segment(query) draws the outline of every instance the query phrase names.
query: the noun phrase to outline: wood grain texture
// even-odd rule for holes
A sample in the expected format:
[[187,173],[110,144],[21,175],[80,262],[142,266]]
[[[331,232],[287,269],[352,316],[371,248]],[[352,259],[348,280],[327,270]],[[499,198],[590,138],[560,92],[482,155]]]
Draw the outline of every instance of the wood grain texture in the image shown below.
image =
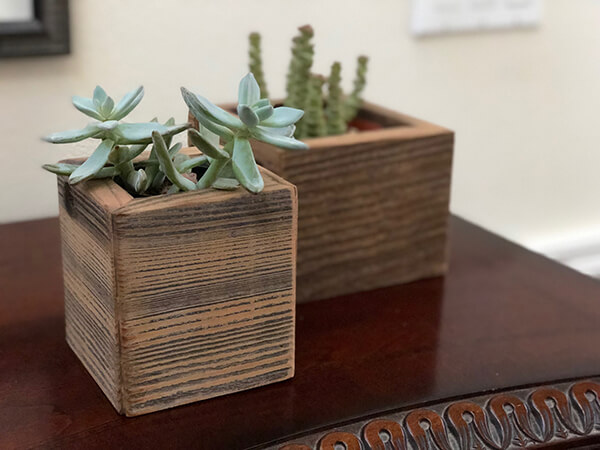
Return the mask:
[[65,177],[59,177],[59,214],[61,226],[64,286],[65,290],[66,340],[116,409],[122,410],[119,330],[116,307],[117,288],[115,278],[114,252],[115,238],[112,228],[112,213],[132,200],[131,196],[111,181],[93,180],[76,187],[69,185]]
[[297,302],[320,299],[402,283],[443,274],[446,269],[446,243],[454,133],[443,128],[366,102],[358,117],[382,124],[382,129],[304,140],[311,147],[306,151],[288,151],[254,140],[252,145],[258,162],[298,187],[299,200],[297,279]]
[[134,199],[111,180],[95,180],[70,187],[64,178],[59,179],[61,233],[63,237],[66,331],[67,341],[117,410],[128,415],[136,415],[255,387],[293,377],[294,370],[295,270],[297,204],[295,187],[263,169],[265,190],[255,196],[241,189],[234,191],[207,190]]
[[[67,450],[180,448],[184,449],[231,450],[262,448],[334,428],[349,432],[348,425],[421,409],[438,411],[441,404],[481,398],[542,386],[559,388],[564,394],[578,380],[598,380],[600,373],[600,282],[524,249],[456,217],[451,218],[449,271],[443,276],[297,306],[295,375],[291,380],[129,419],[117,413],[65,342],[59,225],[56,219],[0,225],[0,429],[0,449],[45,448]],[[555,448],[599,448],[600,435],[594,434],[579,440],[553,440],[540,446]],[[576,407],[571,412],[582,414]]]

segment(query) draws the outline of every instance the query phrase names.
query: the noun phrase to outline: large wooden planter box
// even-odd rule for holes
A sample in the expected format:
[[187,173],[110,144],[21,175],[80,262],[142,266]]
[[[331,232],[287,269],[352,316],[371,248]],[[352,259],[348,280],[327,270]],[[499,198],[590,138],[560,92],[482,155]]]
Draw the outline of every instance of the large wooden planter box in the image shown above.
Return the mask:
[[68,343],[116,409],[127,415],[136,415],[260,386],[293,377],[294,372],[295,272],[297,210],[296,190],[293,186],[267,170],[261,169],[265,182],[264,192],[255,196],[241,189],[232,192],[209,190],[135,199],[112,180],[94,180],[70,187],[64,177],[59,177],[60,208],[65,294],[66,335]]
[[366,102],[358,116],[359,121],[380,128],[345,135],[307,139],[308,151],[288,151],[260,142],[253,142],[256,157],[260,164],[297,186],[299,199],[297,280],[297,302],[330,297],[442,275],[446,269],[446,240],[454,135],[452,131]]

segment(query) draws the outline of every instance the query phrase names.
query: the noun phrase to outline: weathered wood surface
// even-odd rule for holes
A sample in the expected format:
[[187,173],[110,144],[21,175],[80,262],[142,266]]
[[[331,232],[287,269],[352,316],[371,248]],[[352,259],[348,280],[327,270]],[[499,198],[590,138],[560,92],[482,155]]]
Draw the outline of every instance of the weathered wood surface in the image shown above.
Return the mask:
[[295,272],[297,203],[295,187],[267,171],[261,169],[265,182],[265,190],[256,196],[241,189],[232,192],[210,190],[134,199],[111,180],[94,180],[71,187],[60,178],[60,213],[63,253],[67,341],[117,410],[128,415],[136,415],[251,388],[290,378],[294,372]]
[[252,143],[257,159],[261,164],[297,186],[299,198],[297,298],[299,302],[330,297],[392,285],[443,274],[446,269],[446,242],[454,134],[450,130],[367,103],[361,111],[361,117],[384,125],[383,129],[305,140],[310,148],[306,151],[289,151],[259,142]]

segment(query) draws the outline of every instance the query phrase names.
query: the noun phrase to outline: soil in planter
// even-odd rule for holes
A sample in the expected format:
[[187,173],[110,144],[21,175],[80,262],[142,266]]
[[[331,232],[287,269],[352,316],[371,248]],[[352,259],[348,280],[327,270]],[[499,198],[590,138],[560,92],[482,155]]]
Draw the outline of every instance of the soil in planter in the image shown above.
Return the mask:
[[363,118],[357,117],[350,121],[348,125],[348,130],[347,132],[351,133],[356,132],[376,130],[383,129],[384,127],[383,125],[377,122]]

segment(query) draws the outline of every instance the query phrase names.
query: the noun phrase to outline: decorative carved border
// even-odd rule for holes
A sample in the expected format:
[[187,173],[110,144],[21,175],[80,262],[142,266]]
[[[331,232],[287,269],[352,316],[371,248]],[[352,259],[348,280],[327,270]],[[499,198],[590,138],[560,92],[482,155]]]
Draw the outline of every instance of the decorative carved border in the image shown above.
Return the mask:
[[270,448],[281,450],[366,450],[405,450],[414,449],[423,450],[492,449],[499,450],[573,443],[578,440],[597,436],[600,443],[600,377],[589,380],[532,387],[437,404],[429,407],[387,414],[374,419],[359,421],[327,431],[308,435]]

